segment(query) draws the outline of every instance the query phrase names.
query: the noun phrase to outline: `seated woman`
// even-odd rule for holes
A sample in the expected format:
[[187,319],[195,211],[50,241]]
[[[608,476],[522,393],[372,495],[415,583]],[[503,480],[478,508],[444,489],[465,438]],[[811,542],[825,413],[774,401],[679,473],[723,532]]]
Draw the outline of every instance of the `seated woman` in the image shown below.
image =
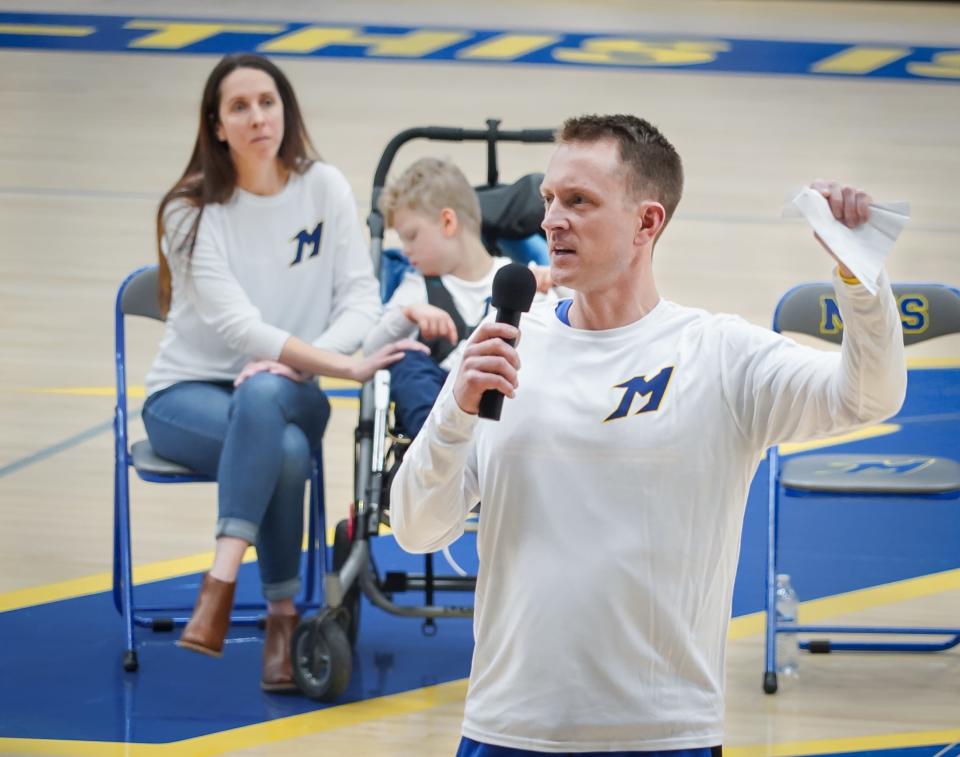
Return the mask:
[[390,343],[365,358],[352,356],[381,313],[378,289],[347,181],[337,169],[316,159],[292,87],[282,72],[266,58],[243,54],[224,57],[209,75],[202,97],[198,135],[187,169],[159,205],[158,220],[161,307],[167,314],[165,332],[148,377],[143,419],[151,445],[159,455],[217,478],[219,507],[214,563],[203,582],[194,612],[178,643],[188,649],[219,657],[227,633],[237,574],[246,547],[255,543],[268,614],[261,686],[278,692],[295,689],[289,662],[289,640],[298,620],[293,598],[298,592],[303,523],[304,484],[329,416],[329,404],[314,376],[328,376],[363,381],[402,357],[405,349],[426,349],[408,341]]

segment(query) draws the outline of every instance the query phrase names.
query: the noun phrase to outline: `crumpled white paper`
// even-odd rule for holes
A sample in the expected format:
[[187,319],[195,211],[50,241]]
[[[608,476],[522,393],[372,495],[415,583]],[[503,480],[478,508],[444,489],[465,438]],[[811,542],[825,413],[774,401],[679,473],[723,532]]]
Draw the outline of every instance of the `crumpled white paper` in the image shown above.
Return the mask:
[[876,295],[879,275],[896,239],[909,219],[909,206],[908,202],[870,203],[870,216],[867,222],[853,229],[848,228],[833,216],[826,198],[819,192],[807,186],[789,194],[782,212],[783,217],[805,217],[815,231],[829,248],[872,294]]

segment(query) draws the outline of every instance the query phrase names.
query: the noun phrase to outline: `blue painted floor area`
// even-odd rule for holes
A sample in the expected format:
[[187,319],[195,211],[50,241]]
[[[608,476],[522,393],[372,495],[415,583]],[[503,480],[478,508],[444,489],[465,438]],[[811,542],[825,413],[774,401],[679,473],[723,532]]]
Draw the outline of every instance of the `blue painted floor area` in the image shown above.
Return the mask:
[[[0,737],[164,743],[307,712],[325,707],[299,696],[268,694],[259,689],[263,633],[255,628],[233,628],[220,660],[176,648],[179,630],[167,633],[138,628],[140,670],[133,674],[124,673],[120,664],[123,637],[121,621],[108,592],[0,614]],[[471,620],[444,620],[433,637],[424,637],[419,620],[393,617],[364,602],[361,633],[355,653],[353,676],[341,704],[391,694],[467,677],[473,642]],[[199,587],[199,575],[154,583],[138,594],[137,602],[191,603]],[[375,561],[391,570],[422,572],[422,557],[404,554],[390,537],[374,541]],[[259,582],[255,564],[243,565],[236,601],[256,601]],[[476,569],[475,544],[463,543],[455,546],[455,559],[466,569]],[[448,593],[442,600],[457,605],[472,604],[472,595]],[[438,572],[447,572],[442,556],[438,561]]]
[[[121,670],[122,625],[108,592],[0,614],[0,737],[163,743],[311,711],[323,707],[301,697],[265,694],[258,689],[262,633],[255,629],[234,629],[222,660],[211,659],[174,647],[175,634],[138,629],[141,671],[128,675]],[[798,498],[783,504],[782,569],[791,574],[802,601],[960,567],[960,501],[942,500],[925,503],[838,501],[822,498]],[[392,617],[365,602],[351,683],[343,702],[354,702],[467,677],[472,649],[472,630],[470,620],[442,620],[434,637],[423,636],[420,620]],[[910,396],[898,420],[903,432],[847,445],[842,451],[911,451],[960,457],[957,424],[960,413],[960,371],[928,370],[912,374]],[[743,533],[742,552],[734,596],[734,616],[762,610],[766,540],[766,467],[762,465],[751,490]],[[192,605],[200,579],[195,575],[138,587],[138,602],[169,601]],[[373,540],[375,561],[380,570],[423,571],[423,557],[404,554],[388,536]],[[237,601],[256,601],[259,584],[255,565],[243,566]],[[453,547],[454,558],[467,570],[476,570],[475,537],[468,535]],[[936,754],[937,749],[927,747],[886,752],[921,757]],[[473,597],[449,594],[440,599],[454,605],[470,604]],[[436,557],[437,572],[450,573],[442,557]]]

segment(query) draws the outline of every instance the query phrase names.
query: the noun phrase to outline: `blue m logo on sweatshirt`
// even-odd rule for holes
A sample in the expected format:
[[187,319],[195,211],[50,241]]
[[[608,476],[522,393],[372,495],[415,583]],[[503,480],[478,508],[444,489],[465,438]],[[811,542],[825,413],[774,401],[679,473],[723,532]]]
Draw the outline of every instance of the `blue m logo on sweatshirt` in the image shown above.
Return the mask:
[[290,264],[291,267],[301,262],[303,258],[305,249],[312,244],[312,250],[307,257],[311,258],[319,255],[323,222],[317,224],[312,233],[308,233],[306,229],[299,231],[290,241],[297,241],[297,252],[295,257]]
[[634,415],[658,411],[666,391],[674,368],[670,365],[658,372],[653,378],[649,379],[644,376],[636,376],[614,387],[624,389],[624,394],[617,408],[603,422],[626,417],[637,396],[649,396],[649,400]]

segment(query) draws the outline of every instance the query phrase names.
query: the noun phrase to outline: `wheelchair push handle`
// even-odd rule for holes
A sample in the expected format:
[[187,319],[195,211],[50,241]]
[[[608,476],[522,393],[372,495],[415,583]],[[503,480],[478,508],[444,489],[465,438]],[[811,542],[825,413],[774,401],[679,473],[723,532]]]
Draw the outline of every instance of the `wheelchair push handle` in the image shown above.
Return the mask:
[[514,132],[507,132],[507,134],[516,134],[516,141],[528,143],[552,143],[555,139],[555,131],[551,129],[527,129]]
[[538,143],[547,144],[554,141],[554,129],[501,130],[497,119],[488,119],[486,129],[471,129],[436,126],[415,127],[403,131],[394,136],[384,149],[374,175],[373,188],[373,207],[376,207],[376,201],[386,182],[386,178],[397,153],[402,146],[411,141],[421,139],[432,141],[461,142],[485,142],[492,146],[500,142]]

